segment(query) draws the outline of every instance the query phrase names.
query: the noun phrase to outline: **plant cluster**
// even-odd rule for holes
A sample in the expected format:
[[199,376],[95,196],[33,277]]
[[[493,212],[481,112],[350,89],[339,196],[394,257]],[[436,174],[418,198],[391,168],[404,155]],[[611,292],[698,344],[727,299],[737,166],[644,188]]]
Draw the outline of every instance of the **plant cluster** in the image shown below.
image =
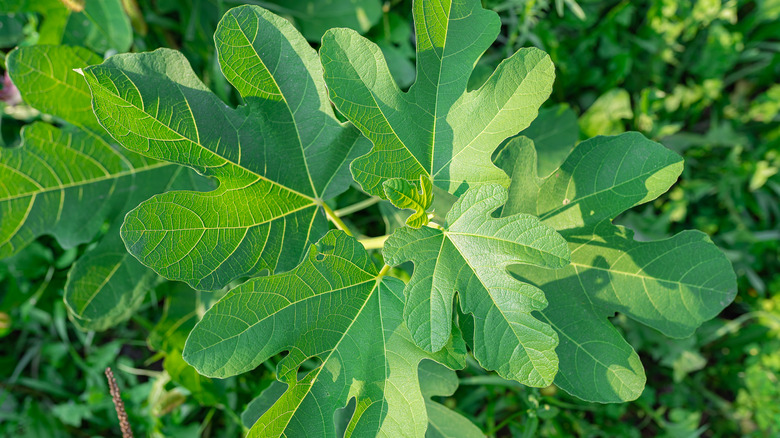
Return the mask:
[[[33,309],[37,300],[62,288],[63,304],[54,304],[61,339],[79,338],[80,346],[56,353],[91,357],[96,330],[122,330],[128,320],[143,326],[164,370],[147,383],[118,375],[120,382],[147,396],[147,412],[130,412],[130,423],[150,432],[173,427],[163,416],[178,409],[186,396],[226,416],[226,434],[243,424],[250,436],[479,436],[505,429],[520,434],[510,420],[481,420],[456,388],[463,384],[511,389],[531,419],[520,431],[531,435],[575,400],[604,403],[636,402],[651,407],[643,362],[659,360],[668,346],[676,380],[697,368],[684,360],[693,332],[732,302],[738,289],[730,261],[702,231],[676,231],[677,223],[719,232],[680,208],[675,192],[690,190],[680,153],[694,150],[701,140],[682,136],[681,128],[698,120],[687,111],[675,126],[672,106],[650,115],[630,106],[636,89],[615,89],[626,77],[592,85],[585,75],[579,86],[608,90],[581,116],[562,105],[540,106],[563,95],[573,73],[565,66],[556,83],[555,67],[565,51],[518,48],[502,34],[500,17],[473,0],[459,2],[419,0],[388,12],[375,2],[333,8],[330,18],[311,13],[301,1],[228,9],[217,24],[208,4],[139,6],[115,12],[120,3],[73,5],[14,2],[20,17],[42,17],[42,24],[27,23],[26,38],[39,39],[9,52],[4,64],[25,105],[13,101],[14,122],[35,120],[21,128],[18,147],[0,149],[0,257],[7,257],[0,279],[7,287],[0,310]],[[760,176],[750,176],[758,212],[771,199],[773,158],[767,155]],[[592,25],[593,8],[573,2],[556,2],[562,24],[581,19],[583,28]],[[553,19],[526,27],[544,47],[556,36]],[[79,367],[85,375],[119,359],[121,341],[113,340],[102,362]],[[172,32],[182,32],[181,50],[121,53],[163,45]],[[758,389],[773,361],[753,360],[749,384]],[[700,423],[686,411],[673,411],[668,418],[682,430]],[[164,18],[172,9],[196,17],[185,31]],[[61,418],[95,419],[95,414],[69,402]],[[668,148],[636,132],[624,132],[629,118],[649,137],[687,146]],[[728,326],[709,324],[695,336],[720,339]],[[774,118],[771,100],[752,112],[758,121]],[[739,394],[742,406],[756,406],[762,396],[752,391]],[[100,25],[100,14],[122,23],[108,32]],[[204,432],[204,426],[185,425],[182,412],[180,433]],[[740,216],[743,192],[735,190],[733,215]],[[555,406],[555,387],[572,396]],[[529,388],[547,388],[541,405]],[[582,427],[575,415],[555,424]],[[642,345],[652,345],[655,353],[639,360]],[[665,426],[672,424],[657,412],[648,417]],[[412,10],[413,38],[402,7]],[[755,418],[763,428],[772,421],[769,414]],[[26,266],[48,267],[35,273],[20,273]],[[659,215],[664,219],[648,226],[642,219]],[[664,195],[683,174],[682,187]],[[104,412],[111,406],[108,395],[100,397]],[[63,327],[66,316],[82,331]],[[665,38],[696,38],[669,31]],[[356,29],[328,29],[333,22]],[[606,416],[619,420],[624,407]],[[9,383],[17,386],[23,365]]]

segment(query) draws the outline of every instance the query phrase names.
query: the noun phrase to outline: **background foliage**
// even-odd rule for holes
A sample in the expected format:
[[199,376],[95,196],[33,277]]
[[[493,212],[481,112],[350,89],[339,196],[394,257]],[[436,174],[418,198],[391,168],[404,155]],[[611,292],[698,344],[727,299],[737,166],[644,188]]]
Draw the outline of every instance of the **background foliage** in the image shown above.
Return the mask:
[[[478,63],[469,84],[476,88],[500,61],[522,47],[536,46],[549,53],[556,68],[556,81],[542,116],[524,133],[535,138],[543,135],[566,156],[567,146],[579,139],[556,134],[555,127],[579,127],[580,138],[637,130],[684,156],[686,168],[675,188],[655,201],[624,213],[615,223],[631,227],[642,241],[667,237],[685,229],[704,230],[728,256],[737,271],[740,291],[734,304],[687,339],[673,340],[619,315],[613,319],[642,358],[650,384],[637,401],[617,406],[584,403],[552,387],[535,390],[487,373],[473,362],[458,374],[460,386],[453,394],[432,391],[432,399],[465,415],[489,436],[773,436],[780,433],[780,227],[780,7],[779,1],[582,1],[484,0],[483,5],[500,13],[503,25],[499,39]],[[115,435],[118,430],[102,369],[113,365],[137,436],[239,436],[243,430],[241,414],[255,395],[272,387],[277,356],[251,372],[221,381],[201,377],[180,358],[185,339],[179,335],[222,293],[197,292],[169,282],[154,282],[129,321],[105,332],[80,331],[71,324],[63,298],[72,264],[104,242],[100,236],[65,251],[49,236],[42,236],[19,253],[0,262],[0,436],[78,436]],[[190,2],[159,0],[87,2],[47,0],[0,0],[0,32],[3,60],[12,47],[45,44],[79,44],[101,56],[166,47],[182,50],[198,77],[222,100],[235,105],[240,100],[219,71],[212,37],[219,17],[241,1],[197,0]],[[414,81],[414,50],[409,3],[402,1],[357,0],[323,1],[302,2],[263,1],[253,2],[292,19],[308,40],[316,43],[328,26],[349,26],[363,33],[381,47],[399,84],[406,87]],[[38,121],[61,126],[69,117],[21,100],[6,74],[2,90],[2,146],[11,148],[20,144],[22,127]],[[382,235],[404,222],[382,203],[347,218],[370,235]],[[335,210],[366,198],[354,188],[333,200]],[[308,2],[332,15],[309,13]],[[558,164],[539,162],[540,175]]]

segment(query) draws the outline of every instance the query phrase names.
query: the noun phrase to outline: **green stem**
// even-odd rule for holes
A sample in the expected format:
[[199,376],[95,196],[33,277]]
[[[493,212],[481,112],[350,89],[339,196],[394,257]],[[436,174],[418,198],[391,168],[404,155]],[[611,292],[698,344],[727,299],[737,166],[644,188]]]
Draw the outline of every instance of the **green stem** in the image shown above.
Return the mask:
[[383,236],[367,238],[363,239],[359,239],[359,241],[367,250],[376,249],[381,249],[384,245],[385,241],[389,238],[389,235],[383,235]]
[[341,217],[349,215],[362,210],[371,206],[382,200],[378,197],[372,197],[367,199],[335,211],[335,216]]
[[117,368],[124,372],[135,375],[140,376],[144,376],[152,378],[158,378],[162,373],[162,372],[136,368],[125,365],[121,363],[117,365]]
[[214,414],[215,414],[216,410],[215,408],[211,408],[207,413],[204,420],[202,422],[198,432],[198,436],[203,436],[203,433],[208,426],[211,421]]
[[380,278],[387,274],[390,271],[391,267],[390,265],[385,264],[381,270],[380,271],[378,275]]
[[328,219],[333,222],[336,228],[344,232],[353,238],[353,234],[342,220],[335,213],[327,204],[323,202],[322,205]]
[[431,220],[426,226],[430,228],[432,228],[444,231],[444,227],[441,225]]

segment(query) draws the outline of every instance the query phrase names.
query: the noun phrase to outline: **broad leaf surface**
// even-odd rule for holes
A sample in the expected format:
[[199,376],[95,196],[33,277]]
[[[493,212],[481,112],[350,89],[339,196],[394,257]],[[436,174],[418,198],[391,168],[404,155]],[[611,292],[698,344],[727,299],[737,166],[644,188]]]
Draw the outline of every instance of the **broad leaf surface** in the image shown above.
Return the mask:
[[298,263],[309,241],[315,240],[328,229],[319,203],[347,189],[350,179],[347,166],[353,157],[365,152],[370,143],[351,125],[339,123],[331,110],[316,53],[289,22],[258,7],[248,6],[232,9],[222,19],[214,37],[222,71],[247,103],[235,109],[228,107],[203,85],[180,52],[162,49],[150,53],[117,55],[85,72],[93,94],[95,111],[104,128],[126,148],[154,158],[186,165],[219,181],[219,189],[207,193],[173,192],[153,197],[128,214],[121,234],[131,254],[166,278],[185,281],[197,289],[217,289],[242,276],[289,269]]
[[478,0],[415,0],[413,6],[417,46],[416,80],[408,92],[402,92],[394,81],[379,47],[349,29],[331,29],[324,35],[320,53],[330,97],[337,108],[373,142],[375,148],[370,153],[354,161],[351,167],[356,181],[370,194],[384,197],[383,182],[392,178],[403,178],[414,184],[422,174],[432,180],[434,185],[453,193],[461,193],[468,187],[486,183],[510,184],[507,175],[491,163],[491,155],[500,143],[528,126],[536,116],[539,107],[550,95],[554,77],[553,66],[548,56],[535,48],[522,49],[500,64],[494,73],[481,88],[467,93],[467,83],[476,61],[495,39],[499,31],[500,21],[497,14],[483,9]]
[[[418,381],[418,365],[423,358],[432,359],[454,368],[463,366],[465,346],[458,335],[451,337],[448,347],[435,354],[427,353],[415,346],[403,321],[403,285],[399,280],[381,276],[362,245],[338,230],[325,235],[309,252],[301,264],[289,272],[252,280],[231,291],[209,310],[190,335],[184,351],[184,358],[204,375],[224,377],[248,371],[277,354],[286,351],[287,355],[277,366],[278,376],[288,387],[275,403],[262,414],[252,428],[249,437],[305,436],[336,437],[335,413],[352,399],[356,400],[354,413],[346,429],[346,436],[422,436],[427,426],[425,403]],[[314,366],[309,362],[312,358],[319,359]]]
[[462,310],[473,315],[475,321],[473,345],[475,357],[484,368],[497,371],[501,376],[534,386],[545,386],[551,383],[557,371],[558,361],[554,351],[559,339],[550,326],[533,316],[531,312],[543,310],[548,303],[540,289],[512,278],[506,270],[509,265],[520,263],[557,269],[568,264],[569,254],[565,240],[550,227],[542,224],[532,215],[520,214],[497,219],[491,216],[492,212],[503,205],[507,198],[507,190],[497,185],[484,185],[468,191],[456,202],[448,214],[445,230],[424,227],[417,230],[405,227],[395,231],[386,242],[383,253],[388,264],[395,265],[408,261],[415,262],[414,273],[406,288],[406,305],[404,315],[416,343],[427,351],[437,351],[445,345],[452,331],[453,299],[457,291]]
[[[44,233],[54,235],[63,247],[68,248],[88,241],[97,234],[104,222],[120,213],[130,194],[127,188],[133,181],[138,172],[153,173],[156,178],[170,178],[176,170],[175,166],[149,164],[136,167],[126,157],[106,143],[83,131],[75,130],[66,131],[48,124],[37,122],[23,128],[21,147],[0,150],[0,211],[3,219],[0,225],[0,258],[13,254]],[[82,201],[90,201],[90,208],[84,208]]]
[[557,351],[561,368],[554,382],[568,392],[588,401],[617,402],[635,399],[642,393],[646,379],[639,357],[607,319],[617,311],[673,337],[688,337],[703,322],[717,315],[734,297],[736,290],[735,277],[729,262],[704,233],[687,231],[661,241],[635,242],[632,231],[610,224],[613,218],[633,206],[650,201],[666,191],[676,180],[682,169],[682,157],[634,132],[611,137],[596,137],[579,144],[561,166],[547,178],[541,179],[535,175],[535,151],[531,142],[523,138],[514,140],[520,158],[514,168],[510,197],[502,213],[508,215],[524,212],[539,216],[544,223],[557,229],[568,242],[571,253],[571,264],[563,269],[551,270],[528,266],[515,266],[510,270],[520,279],[531,282],[543,290],[550,305],[540,313],[558,334],[560,341]]
[[104,329],[129,317],[140,302],[155,276],[127,253],[118,233],[122,218],[129,208],[152,195],[164,191],[176,182],[180,187],[196,188],[192,173],[174,165],[153,161],[128,151],[120,151],[100,126],[91,109],[89,89],[83,77],[74,70],[102,61],[100,57],[83,48],[63,46],[32,46],[18,49],[9,54],[7,61],[10,75],[28,104],[69,123],[61,129],[39,121],[22,129],[22,145],[18,148],[0,150],[0,257],[11,255],[42,234],[51,234],[66,248],[92,240],[107,221],[115,224],[97,246],[74,264],[65,287],[65,301],[78,324],[85,328]]

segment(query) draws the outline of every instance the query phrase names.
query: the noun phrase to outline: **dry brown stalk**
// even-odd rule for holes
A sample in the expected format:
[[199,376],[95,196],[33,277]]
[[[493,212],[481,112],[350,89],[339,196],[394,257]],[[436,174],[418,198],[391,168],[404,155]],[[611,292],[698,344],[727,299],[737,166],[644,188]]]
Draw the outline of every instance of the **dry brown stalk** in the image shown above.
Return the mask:
[[133,438],[132,430],[130,425],[116,380],[110,367],[105,369],[105,374],[108,380],[111,395],[118,417],[123,438]]

